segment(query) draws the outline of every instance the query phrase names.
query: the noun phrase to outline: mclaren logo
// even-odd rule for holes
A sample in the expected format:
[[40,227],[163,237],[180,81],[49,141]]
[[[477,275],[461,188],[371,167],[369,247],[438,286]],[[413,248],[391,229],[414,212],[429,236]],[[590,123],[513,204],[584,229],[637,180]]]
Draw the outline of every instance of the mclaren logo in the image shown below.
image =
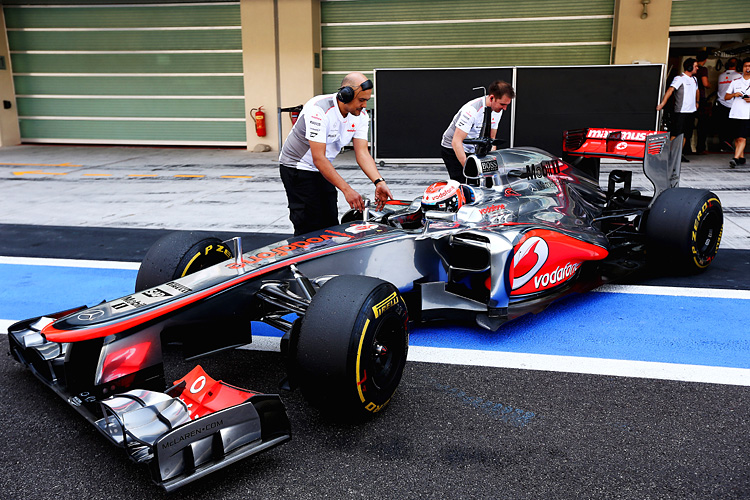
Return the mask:
[[376,318],[383,314],[388,308],[395,306],[398,302],[398,297],[397,292],[393,292],[392,294],[382,301],[374,306],[373,307],[373,312]]
[[77,319],[81,321],[91,321],[101,317],[105,314],[104,310],[96,309],[82,313],[77,316]]
[[547,260],[549,253],[549,248],[545,240],[537,236],[532,236],[523,242],[516,252],[513,260],[514,274],[512,290],[516,290],[529,282],[534,275],[540,270]]

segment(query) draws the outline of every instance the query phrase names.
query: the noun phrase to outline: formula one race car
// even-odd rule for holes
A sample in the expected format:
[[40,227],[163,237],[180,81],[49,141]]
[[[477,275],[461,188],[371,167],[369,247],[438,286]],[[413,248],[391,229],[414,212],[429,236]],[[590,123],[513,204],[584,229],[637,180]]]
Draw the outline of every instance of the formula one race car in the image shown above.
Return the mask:
[[[169,491],[234,461],[289,439],[289,422],[278,396],[258,394],[212,380],[198,368],[166,389],[161,345],[180,340],[189,358],[251,343],[251,321],[262,321],[283,331],[281,350],[287,365],[286,387],[300,387],[306,399],[321,410],[358,416],[375,414],[388,404],[399,383],[407,356],[409,325],[434,319],[471,322],[491,331],[526,313],[541,311],[553,301],[572,292],[583,292],[641,269],[649,260],[683,273],[705,270],[717,253],[723,226],[722,206],[717,196],[706,190],[678,188],[680,155],[665,133],[589,129],[566,133],[565,152],[583,158],[570,163],[533,147],[489,151],[492,141],[488,137],[472,140],[478,150],[466,162],[467,185],[450,181],[433,184],[415,201],[391,201],[381,210],[349,211],[340,225],[244,252],[240,238],[224,242],[203,233],[173,233],[151,247],[138,272],[135,293],[111,301],[22,321],[8,328],[11,353],[138,462],[150,463],[155,481]],[[605,192],[598,187],[598,166],[588,160],[610,156],[641,160],[655,191],[650,197],[632,189],[630,171],[612,170]]]

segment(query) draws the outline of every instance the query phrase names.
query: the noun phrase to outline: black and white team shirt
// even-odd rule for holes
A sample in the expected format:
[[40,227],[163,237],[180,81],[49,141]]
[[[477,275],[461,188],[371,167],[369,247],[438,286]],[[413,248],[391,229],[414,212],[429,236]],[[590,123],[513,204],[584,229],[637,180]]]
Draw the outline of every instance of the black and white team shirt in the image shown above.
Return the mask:
[[[467,133],[467,138],[475,138],[479,137],[484,117],[485,97],[482,96],[467,103],[459,109],[448,128],[445,131],[442,138],[441,145],[452,150],[452,140],[456,130],[459,129]],[[491,112],[491,129],[496,130],[502,115],[502,111],[498,112]],[[472,145],[468,145],[464,144],[464,150],[468,153],[473,153],[476,148]]]
[[[748,120],[750,119],[750,103],[745,102],[743,98],[739,97],[735,97],[731,99],[731,107],[729,115],[729,118]],[[733,81],[732,81],[726,93],[741,93],[744,95],[750,95],[750,81],[743,78],[739,78]]]
[[282,148],[279,158],[280,163],[285,166],[310,171],[318,171],[313,162],[312,154],[310,150],[310,142],[326,143],[326,156],[331,162],[352,139],[368,139],[369,117],[364,109],[358,117],[350,113],[345,118],[341,113],[337,105],[336,94],[314,96],[303,107],[297,121],[290,132]]
[[675,77],[670,85],[675,89],[675,106],[674,111],[678,113],[692,113],[697,111],[696,100],[696,93],[698,89],[698,83],[695,76],[687,76],[684,72],[680,75]]
[[731,109],[732,103],[732,99],[728,100],[723,99],[728,92],[731,82],[742,77],[742,75],[736,71],[731,69],[725,71],[719,76],[717,84],[717,97],[716,101],[726,107]]

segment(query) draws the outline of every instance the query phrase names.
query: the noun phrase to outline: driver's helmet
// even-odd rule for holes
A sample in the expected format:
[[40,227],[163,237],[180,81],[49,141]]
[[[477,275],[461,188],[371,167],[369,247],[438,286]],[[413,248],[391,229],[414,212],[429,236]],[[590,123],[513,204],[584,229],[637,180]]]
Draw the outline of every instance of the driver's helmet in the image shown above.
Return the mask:
[[426,211],[430,210],[434,211],[457,212],[466,202],[461,184],[454,180],[442,181],[431,184],[425,191],[422,198],[422,209]]

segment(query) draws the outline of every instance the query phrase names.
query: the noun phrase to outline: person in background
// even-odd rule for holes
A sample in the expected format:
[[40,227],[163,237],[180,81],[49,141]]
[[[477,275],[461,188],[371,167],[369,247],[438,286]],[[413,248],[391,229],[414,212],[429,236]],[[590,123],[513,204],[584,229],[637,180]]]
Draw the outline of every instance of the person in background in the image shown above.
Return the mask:
[[732,106],[731,100],[726,100],[725,97],[732,81],[742,77],[736,70],[738,59],[733,57],[726,61],[726,70],[719,75],[717,85],[717,96],[716,103],[714,107],[714,119],[719,137],[720,147],[728,151],[734,152],[733,138],[734,132],[729,125],[729,113]]
[[745,164],[744,152],[747,139],[750,135],[750,58],[745,58],[742,63],[742,77],[731,82],[728,90],[725,96],[726,100],[732,99],[732,106],[730,110],[729,117],[733,123],[733,127],[735,131],[735,149],[734,156],[730,162],[730,168]]
[[697,112],[697,125],[696,154],[707,154],[706,147],[706,142],[708,133],[711,110],[708,100],[709,91],[711,87],[709,82],[708,73],[708,69],[705,65],[709,54],[705,51],[700,51],[696,57],[698,68],[696,75],[699,91],[699,100]]
[[441,155],[450,177],[460,183],[466,182],[463,170],[468,154],[473,153],[475,149],[473,145],[467,145],[462,142],[466,138],[477,138],[481,130],[486,106],[492,108],[491,138],[495,138],[502,113],[510,104],[515,96],[515,91],[509,83],[501,80],[497,80],[491,83],[487,95],[473,99],[460,108],[443,134],[441,145]]
[[[674,116],[670,130],[671,140],[683,133],[683,149],[691,138],[694,127],[695,115],[699,99],[698,84],[695,75],[698,69],[698,65],[695,59],[689,58],[683,62],[683,73],[675,77],[666,92],[660,104],[656,106],[657,111],[662,110],[673,93],[675,95]],[[689,161],[683,154],[682,161],[687,163]]]

